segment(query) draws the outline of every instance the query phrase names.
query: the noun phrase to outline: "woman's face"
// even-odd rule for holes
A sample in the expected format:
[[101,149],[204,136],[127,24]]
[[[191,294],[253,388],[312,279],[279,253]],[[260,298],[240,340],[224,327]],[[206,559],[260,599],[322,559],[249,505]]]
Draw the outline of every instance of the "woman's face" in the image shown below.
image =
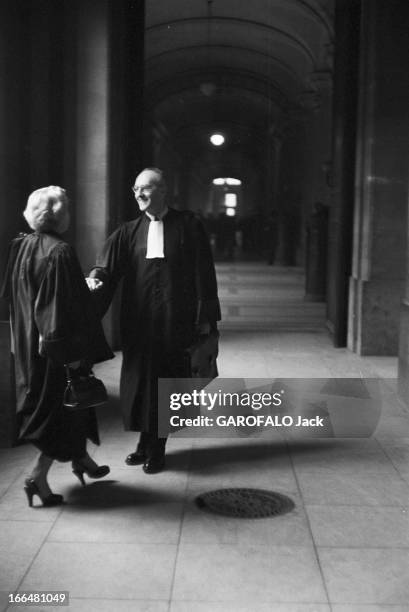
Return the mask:
[[67,231],[69,227],[70,223],[70,214],[68,201],[60,200],[56,203],[56,204],[62,207],[61,216],[58,226],[58,233],[63,233]]

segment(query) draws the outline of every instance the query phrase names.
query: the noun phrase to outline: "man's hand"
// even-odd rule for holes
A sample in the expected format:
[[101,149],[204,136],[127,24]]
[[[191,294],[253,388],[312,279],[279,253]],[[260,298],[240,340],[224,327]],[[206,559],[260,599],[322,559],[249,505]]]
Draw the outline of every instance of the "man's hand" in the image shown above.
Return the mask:
[[103,284],[103,282],[96,278],[94,278],[86,277],[85,279],[89,289],[91,290],[89,291],[94,291],[100,288]]

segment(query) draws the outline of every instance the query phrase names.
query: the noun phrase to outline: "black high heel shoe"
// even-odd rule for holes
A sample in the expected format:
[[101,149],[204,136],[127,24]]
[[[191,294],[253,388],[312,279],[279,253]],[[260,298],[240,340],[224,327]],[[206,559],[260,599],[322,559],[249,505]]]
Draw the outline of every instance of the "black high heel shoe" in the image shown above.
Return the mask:
[[73,469],[73,473],[79,480],[83,487],[86,483],[85,484],[84,473],[90,478],[95,479],[99,479],[105,476],[110,473],[110,467],[106,465],[98,466],[93,470],[88,469],[80,462],[73,462],[72,465]]
[[24,490],[27,496],[29,508],[33,506],[33,496],[36,495],[40,498],[43,506],[48,507],[60,505],[64,503],[64,500],[62,495],[52,493],[46,496],[42,495],[37,484],[34,479],[30,478],[26,478],[25,483]]

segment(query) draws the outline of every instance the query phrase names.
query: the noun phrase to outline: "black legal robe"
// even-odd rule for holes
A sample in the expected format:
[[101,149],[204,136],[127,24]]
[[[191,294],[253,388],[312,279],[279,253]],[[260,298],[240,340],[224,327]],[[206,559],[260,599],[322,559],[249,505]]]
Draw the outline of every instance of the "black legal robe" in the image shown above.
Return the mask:
[[170,208],[164,218],[164,258],[146,259],[147,236],[150,220],[145,214],[135,220],[124,224],[109,237],[90,276],[101,280],[104,284],[99,293],[102,312],[108,307],[119,281],[123,279],[120,323],[123,358],[120,385],[121,404],[125,430],[157,432],[157,378],[187,377],[186,362],[184,351],[193,343],[196,323],[208,321],[213,326],[220,318],[220,309],[217,293],[217,285],[212,255],[207,235],[199,218],[190,211],[177,211]]
[[21,235],[13,241],[10,247],[5,277],[1,294],[10,304],[10,316],[15,360],[17,413],[21,438],[32,442],[43,452],[52,458],[64,461],[81,458],[85,453],[87,437],[99,444],[97,424],[94,410],[69,413],[64,410],[62,404],[66,381],[64,364],[82,359],[97,362],[112,358],[113,354],[106,342],[98,315],[74,250],[56,234],[35,232],[27,235]]

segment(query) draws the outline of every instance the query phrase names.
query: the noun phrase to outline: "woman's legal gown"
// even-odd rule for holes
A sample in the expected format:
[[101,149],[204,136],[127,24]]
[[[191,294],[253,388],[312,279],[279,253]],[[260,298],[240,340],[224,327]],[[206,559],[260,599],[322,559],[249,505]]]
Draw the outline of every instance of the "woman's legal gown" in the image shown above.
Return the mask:
[[62,402],[66,381],[64,364],[83,359],[96,362],[111,358],[113,354],[107,344],[77,257],[73,249],[56,234],[36,232],[26,235],[21,235],[11,243],[5,277],[1,295],[9,301],[12,336],[14,346],[17,414],[20,438],[31,441],[45,454],[60,461],[67,461],[84,456],[86,449],[86,437],[99,444],[98,431],[95,412],[91,410],[68,412],[63,408]]

